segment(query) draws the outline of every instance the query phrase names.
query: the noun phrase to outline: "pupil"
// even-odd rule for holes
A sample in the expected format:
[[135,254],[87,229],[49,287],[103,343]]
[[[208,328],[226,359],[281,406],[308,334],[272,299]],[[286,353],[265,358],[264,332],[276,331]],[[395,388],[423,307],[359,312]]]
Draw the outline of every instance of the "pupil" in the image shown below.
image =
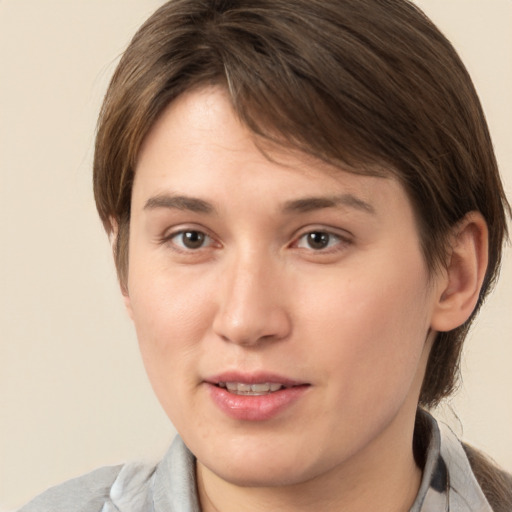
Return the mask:
[[329,236],[327,233],[317,232],[312,233],[308,234],[308,242],[311,248],[316,249],[322,249],[328,246],[329,240]]
[[186,247],[191,249],[195,249],[199,248],[203,245],[205,237],[203,233],[195,231],[192,231],[183,233],[183,242]]

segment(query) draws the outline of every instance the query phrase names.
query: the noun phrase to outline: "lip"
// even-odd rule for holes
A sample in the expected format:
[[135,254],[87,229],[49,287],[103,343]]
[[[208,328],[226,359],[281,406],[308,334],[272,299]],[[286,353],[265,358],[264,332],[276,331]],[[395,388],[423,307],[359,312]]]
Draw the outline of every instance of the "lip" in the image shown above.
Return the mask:
[[[233,419],[245,421],[265,421],[274,418],[298,401],[310,387],[309,383],[302,382],[272,373],[256,373],[246,374],[238,372],[227,372],[205,379],[204,383],[208,390],[214,404],[224,413]],[[277,391],[263,395],[239,395],[231,393],[226,389],[217,385],[222,382],[234,382],[250,384],[273,383],[278,383],[286,387]]]

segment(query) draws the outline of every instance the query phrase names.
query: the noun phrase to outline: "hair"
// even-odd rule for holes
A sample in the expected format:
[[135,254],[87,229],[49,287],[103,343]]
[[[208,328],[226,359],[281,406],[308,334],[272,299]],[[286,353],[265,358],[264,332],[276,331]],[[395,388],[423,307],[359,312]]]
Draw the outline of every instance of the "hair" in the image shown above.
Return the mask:
[[240,120],[259,138],[307,153],[355,173],[393,176],[404,186],[415,212],[424,256],[431,274],[444,266],[449,235],[469,211],[480,211],[489,228],[489,263],[476,309],[466,323],[451,331],[438,333],[432,347],[420,396],[420,406],[433,407],[457,386],[462,345],[471,323],[498,274],[510,207],[502,186],[485,117],[472,81],[453,47],[421,10],[406,0],[173,0],[164,5],[138,30],[115,71],[100,114],[94,161],[94,190],[98,212],[109,235],[115,234],[114,251],[120,284],[126,291],[131,193],[137,159],[142,142],[164,109],[184,92],[211,85],[223,85]]

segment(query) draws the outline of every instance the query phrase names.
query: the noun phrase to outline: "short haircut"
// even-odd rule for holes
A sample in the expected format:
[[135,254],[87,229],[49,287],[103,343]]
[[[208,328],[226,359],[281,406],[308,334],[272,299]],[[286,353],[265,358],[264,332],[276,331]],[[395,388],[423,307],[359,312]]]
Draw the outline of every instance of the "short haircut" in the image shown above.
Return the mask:
[[498,273],[510,208],[503,190],[485,118],[471,79],[452,45],[417,7],[407,0],[174,0],[163,5],[138,31],[124,54],[111,81],[100,116],[94,162],[94,189],[98,212],[108,233],[115,233],[115,259],[121,286],[126,289],[131,193],[137,159],[142,142],[164,109],[183,92],[213,84],[225,87],[237,116],[258,137],[307,153],[352,172],[370,175],[392,175],[403,185],[415,212],[425,260],[431,273],[445,264],[448,235],[468,211],[480,211],[489,226],[489,264],[477,306],[470,319],[459,328],[438,334],[431,351],[419,403],[430,407],[452,392],[456,384],[462,344],[472,320]]

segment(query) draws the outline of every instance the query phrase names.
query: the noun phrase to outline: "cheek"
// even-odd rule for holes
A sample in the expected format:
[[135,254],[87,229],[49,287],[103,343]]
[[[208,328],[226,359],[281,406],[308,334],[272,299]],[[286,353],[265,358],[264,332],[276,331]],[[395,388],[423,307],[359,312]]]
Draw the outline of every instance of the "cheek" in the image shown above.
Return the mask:
[[183,415],[187,410],[183,402],[184,398],[192,396],[191,391],[197,387],[197,369],[195,363],[199,357],[197,340],[201,338],[203,327],[193,313],[195,303],[189,296],[172,287],[163,289],[164,282],[155,283],[146,282],[147,286],[135,292],[133,302],[134,322],[143,363],[150,383],[157,398],[165,412],[174,425],[182,425]]
[[356,404],[369,404],[378,407],[383,397],[401,399],[410,388],[417,372],[428,330],[428,303],[425,292],[427,282],[422,264],[388,267],[388,273],[382,273],[382,267],[366,265],[359,272],[353,269],[346,280],[342,276],[312,293],[310,300],[302,303],[303,312],[300,316],[311,319],[305,325],[306,337],[318,340],[315,349],[310,355],[319,365],[323,364],[327,375],[338,385],[337,391],[342,401],[349,400]]
[[166,266],[157,260],[148,258],[140,257],[135,253],[130,263],[129,284],[129,294],[134,323],[142,345],[153,345],[155,350],[162,352],[170,350],[177,344],[185,344],[192,341],[193,333],[201,331],[205,327],[198,317],[198,311],[204,311],[204,297],[209,296],[208,286],[207,282],[199,276],[189,276],[190,272],[170,272]]
[[193,280],[164,272],[155,265],[137,265],[137,259],[133,257],[129,285],[132,315],[141,353],[148,376],[159,399],[167,411],[171,401],[182,394],[178,391],[195,385],[196,374],[194,364],[200,357],[201,341],[210,327],[213,314],[213,306],[204,299],[211,296],[207,282],[201,279]]

